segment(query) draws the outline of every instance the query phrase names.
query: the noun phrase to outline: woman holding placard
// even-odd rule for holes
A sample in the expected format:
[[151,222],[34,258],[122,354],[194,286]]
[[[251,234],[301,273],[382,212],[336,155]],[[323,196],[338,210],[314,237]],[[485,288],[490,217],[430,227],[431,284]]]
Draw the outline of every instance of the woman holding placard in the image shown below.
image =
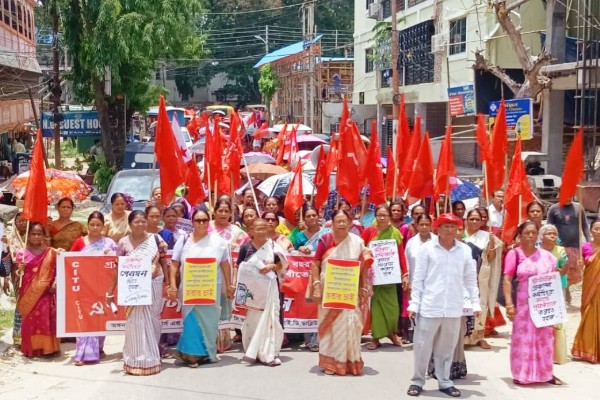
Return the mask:
[[[262,219],[256,219],[251,226],[251,240],[241,246],[237,262],[239,270],[236,298],[236,304],[240,304],[238,300],[243,301],[247,309],[246,318],[242,327],[242,340],[245,352],[244,360],[253,363],[257,361],[270,366],[279,366],[281,362],[278,356],[283,342],[283,328],[280,321],[280,301],[278,280],[283,278],[287,263],[283,250],[267,236],[267,222]],[[244,291],[251,283],[244,281],[246,276],[255,281],[262,281],[264,283],[254,286],[259,289]],[[247,302],[250,298],[258,303],[252,309]],[[265,301],[258,305],[259,298]]]
[[503,246],[502,242],[493,234],[480,230],[482,222],[482,217],[478,210],[472,209],[466,215],[466,228],[464,234],[464,242],[475,247],[480,256],[476,258],[477,265],[480,302],[482,310],[479,318],[475,320],[475,325],[473,333],[465,339],[465,344],[470,345],[477,345],[483,349],[491,349],[491,347],[484,338],[486,318],[495,314],[496,301],[502,268],[501,263],[501,258]]
[[585,265],[582,290],[581,319],[572,350],[573,356],[592,363],[596,363],[600,362],[600,338],[597,333],[600,329],[600,257],[598,256],[600,249],[600,220],[596,219],[592,224],[590,228],[592,236],[592,241],[584,244],[582,250]]
[[[563,385],[562,381],[553,375],[553,326],[539,327],[535,326],[530,313],[529,300],[529,280],[538,275],[550,273],[556,271],[557,260],[551,253],[545,250],[536,248],[539,232],[534,222],[527,221],[518,226],[518,235],[520,239],[520,247],[510,250],[505,257],[505,265],[503,283],[503,289],[506,302],[507,317],[513,322],[510,359],[513,382],[517,384],[550,383],[556,385]],[[517,278],[517,286],[516,299],[512,299],[513,277]]]
[[[328,375],[345,375],[349,373],[353,375],[361,375],[364,363],[361,357],[360,343],[363,326],[359,304],[367,304],[371,292],[368,276],[369,265],[372,261],[369,250],[364,246],[364,241],[358,236],[348,232],[353,221],[348,211],[339,210],[334,213],[332,223],[332,232],[322,236],[318,244],[313,263],[311,281],[313,299],[320,304],[319,309],[319,336],[320,340],[319,359],[319,366]],[[339,308],[326,308],[321,303],[328,290],[326,278],[329,265],[352,264],[357,261],[357,266],[359,270],[358,285],[354,293],[345,293],[355,305],[351,307]]]
[[22,316],[21,331],[21,351],[25,357],[48,356],[52,357],[60,355],[60,342],[56,335],[56,285],[55,280],[57,251],[45,245],[45,228],[40,222],[30,222],[26,246],[16,254],[17,268],[22,278],[17,305],[16,306]]
[[[192,220],[194,228],[192,234],[180,237],[175,246],[171,263],[168,293],[171,300],[179,299],[182,309],[184,327],[176,348],[176,356],[185,362],[192,368],[196,368],[201,362],[217,362],[217,348],[218,324],[220,315],[219,296],[224,285],[228,299],[233,299],[234,288],[232,284],[228,247],[227,242],[215,234],[208,234],[208,227],[210,219],[207,212],[197,208],[192,215]],[[186,268],[192,268],[194,263],[213,264],[215,269],[214,298],[200,300],[185,296],[186,286],[185,280],[186,274]],[[177,275],[181,276],[181,284],[178,292]]]
[[[163,303],[162,293],[164,276],[163,269],[168,265],[169,261],[166,257],[167,244],[157,235],[147,233],[147,218],[143,211],[135,210],[129,214],[128,219],[130,233],[119,241],[117,248],[117,255],[143,257],[151,260],[152,281],[151,304],[142,306],[128,306],[126,311],[127,317],[125,332],[125,342],[123,351],[124,369],[127,374],[134,375],[152,375],[160,372],[161,358],[159,348],[159,341],[161,329],[161,320],[160,316]],[[117,279],[107,294],[106,299],[108,304],[114,301],[114,289]]]
[[[100,212],[96,211],[90,214],[88,218],[88,235],[77,239],[70,248],[70,251],[80,251],[86,253],[106,255],[110,253],[115,254],[117,246],[113,240],[102,235],[105,218]],[[76,350],[74,358],[74,364],[80,366],[90,362],[98,362],[104,355],[103,349],[105,336],[89,336],[87,337],[76,337]]]
[[[397,278],[393,283],[384,283],[373,280],[373,294],[370,305],[371,317],[371,327],[372,341],[365,347],[369,350],[374,350],[381,346],[380,339],[386,337],[390,339],[393,345],[400,346],[401,342],[396,333],[400,314],[401,295],[398,299],[397,284],[402,283],[402,290],[407,290],[409,282],[404,251],[402,234],[391,223],[391,211],[387,205],[380,205],[375,209],[376,226],[366,228],[362,235],[365,245],[369,246],[373,254],[374,262],[373,267],[378,268],[379,262],[387,258],[387,263],[400,267],[398,271],[388,271],[389,275]],[[374,270],[372,276],[384,278],[384,274]],[[394,255],[387,245],[392,242],[396,251]],[[389,259],[393,257],[395,260]]]

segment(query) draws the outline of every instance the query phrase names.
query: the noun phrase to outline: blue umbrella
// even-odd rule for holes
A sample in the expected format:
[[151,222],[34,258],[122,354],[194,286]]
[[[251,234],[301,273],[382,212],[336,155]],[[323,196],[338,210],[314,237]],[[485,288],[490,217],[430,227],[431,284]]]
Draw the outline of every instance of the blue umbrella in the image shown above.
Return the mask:
[[470,199],[479,197],[481,193],[481,189],[475,184],[471,182],[464,180],[458,180],[458,185],[452,188],[450,195],[452,202],[462,200]]

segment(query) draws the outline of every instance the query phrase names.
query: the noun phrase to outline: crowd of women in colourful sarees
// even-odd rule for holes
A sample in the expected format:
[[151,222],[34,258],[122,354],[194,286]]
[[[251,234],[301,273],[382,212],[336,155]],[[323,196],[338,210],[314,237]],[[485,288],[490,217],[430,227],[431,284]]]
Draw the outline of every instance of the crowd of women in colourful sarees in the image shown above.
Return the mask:
[[[406,316],[412,274],[421,246],[434,237],[432,219],[423,206],[417,205],[408,210],[402,202],[373,207],[372,223],[365,226],[347,203],[340,200],[328,221],[323,220],[323,211],[305,205],[291,221],[281,217],[282,199],[269,197],[257,208],[250,200],[237,208],[229,195],[221,195],[210,210],[204,205],[193,207],[183,199],[168,207],[161,205],[159,188],[145,211],[129,211],[128,196],[117,192],[111,199],[111,210],[106,216],[94,211],[85,224],[70,219],[75,204],[69,199],[62,199],[56,206],[59,218],[46,227],[32,220],[28,225],[18,214],[7,238],[1,269],[10,274],[17,298],[13,335],[14,343],[26,357],[51,357],[60,354],[60,341],[56,336],[56,258],[59,251],[78,251],[95,254],[142,255],[152,260],[153,304],[128,308],[123,359],[125,372],[134,375],[148,375],[160,372],[162,357],[176,357],[191,368],[219,361],[218,353],[230,350],[235,342],[242,342],[245,362],[280,366],[279,353],[284,342],[296,339],[283,332],[281,287],[286,278],[287,254],[311,255],[314,260],[305,296],[319,303],[318,331],[300,338],[309,350],[319,353],[319,365],[325,374],[362,375],[361,338],[369,334],[371,339],[364,348],[375,352],[386,338],[394,347],[412,344],[413,322]],[[487,208],[457,209],[466,223],[456,236],[471,247],[476,264],[482,312],[480,318],[464,317],[462,334],[456,346],[450,378],[457,379],[468,375],[464,346],[476,345],[484,349],[491,347],[484,338],[496,335],[496,328],[506,324],[499,302],[504,306],[506,317],[513,323],[510,360],[514,383],[524,384],[540,382],[563,383],[552,375],[552,363],[567,362],[566,342],[562,326],[536,328],[529,316],[526,282],[532,276],[553,271],[565,274],[566,253],[560,245],[556,227],[541,224],[542,204],[533,203],[527,207],[531,219],[521,225],[515,243],[502,243],[487,227],[488,212]],[[571,352],[574,358],[597,364],[600,354],[600,257],[600,221],[591,225],[592,240],[581,247],[584,270],[580,325]],[[212,305],[183,306],[183,331],[179,334],[161,334],[160,313],[163,293],[173,300],[182,299],[181,278],[186,258],[215,258],[218,265],[218,301]],[[356,260],[360,266],[357,306],[351,310],[323,308],[321,303],[329,259]],[[264,310],[248,310],[242,328],[234,333],[224,323],[230,320],[238,273],[242,268],[254,268],[269,279]],[[401,278],[397,284],[373,285],[371,241],[392,240],[397,244]],[[73,363],[77,365],[98,362],[104,357],[104,337],[77,337]],[[193,230],[187,233],[177,228],[178,218],[191,219]],[[114,301],[113,286],[106,293],[107,305]],[[165,257],[170,250],[173,258]]]

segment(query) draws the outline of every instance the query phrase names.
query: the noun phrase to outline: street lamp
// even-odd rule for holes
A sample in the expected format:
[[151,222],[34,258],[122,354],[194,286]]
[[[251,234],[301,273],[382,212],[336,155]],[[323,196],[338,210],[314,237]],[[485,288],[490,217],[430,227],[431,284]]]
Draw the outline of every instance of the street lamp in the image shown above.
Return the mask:
[[263,39],[262,37],[258,35],[254,35],[254,39],[255,38],[261,41],[265,44],[265,54],[267,54],[269,53],[268,42],[268,36],[267,39]]

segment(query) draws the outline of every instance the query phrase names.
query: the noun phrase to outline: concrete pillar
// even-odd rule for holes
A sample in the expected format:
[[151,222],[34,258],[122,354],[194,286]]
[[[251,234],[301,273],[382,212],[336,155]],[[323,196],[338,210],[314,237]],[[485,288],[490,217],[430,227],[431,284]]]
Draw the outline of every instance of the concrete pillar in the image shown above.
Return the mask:
[[[542,137],[542,151],[548,154],[549,158],[546,172],[549,174],[562,175],[563,156],[564,114],[564,91],[545,90],[543,94],[543,114]],[[546,48],[550,53],[554,59],[553,63],[565,63],[565,55],[566,17],[566,8],[564,2],[555,0],[548,0],[547,5],[547,25]]]

